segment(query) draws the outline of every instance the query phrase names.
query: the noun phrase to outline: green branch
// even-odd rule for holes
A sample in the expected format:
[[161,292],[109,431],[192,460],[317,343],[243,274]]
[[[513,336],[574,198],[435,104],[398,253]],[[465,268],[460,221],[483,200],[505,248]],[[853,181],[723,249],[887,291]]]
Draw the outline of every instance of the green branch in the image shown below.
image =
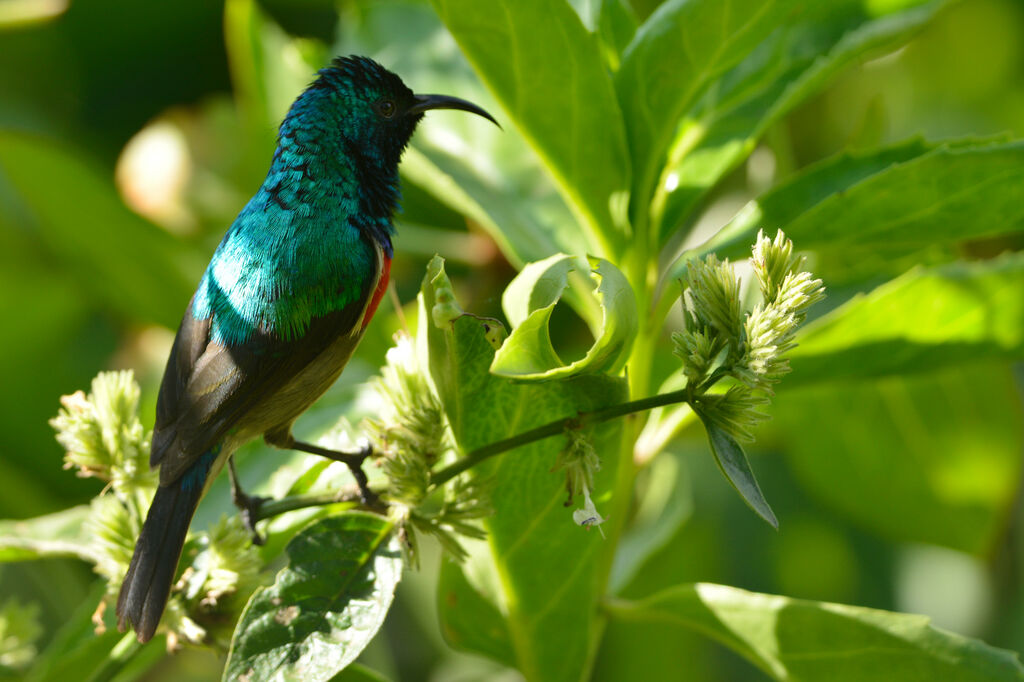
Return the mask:
[[486,459],[535,441],[564,433],[567,429],[581,428],[630,414],[668,405],[688,401],[690,397],[690,389],[684,388],[676,391],[618,404],[589,412],[581,412],[572,417],[565,417],[505,439],[477,448],[450,465],[434,473],[430,479],[431,486],[439,486]]
[[[477,448],[450,465],[433,473],[430,479],[430,485],[436,488],[479,463],[500,454],[535,441],[565,433],[566,429],[577,429],[627,415],[690,400],[690,390],[686,388],[676,391],[618,404],[589,412],[581,412],[574,416],[562,418],[502,440]],[[378,505],[372,508],[366,507],[361,504],[358,490],[354,487],[350,490],[329,493],[295,496],[264,502],[257,510],[254,521],[261,521],[288,512],[311,507],[345,503],[379,513],[384,510]],[[385,491],[377,487],[373,492],[378,494]]]

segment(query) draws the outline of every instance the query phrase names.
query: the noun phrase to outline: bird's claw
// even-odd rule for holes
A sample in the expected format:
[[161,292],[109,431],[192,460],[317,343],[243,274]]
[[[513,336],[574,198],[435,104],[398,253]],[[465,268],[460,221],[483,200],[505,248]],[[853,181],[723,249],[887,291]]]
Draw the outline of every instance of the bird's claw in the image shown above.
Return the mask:
[[249,532],[254,545],[261,546],[265,544],[266,538],[260,535],[256,528],[256,524],[259,520],[259,512],[264,502],[268,501],[273,498],[261,496],[249,495],[239,490],[235,490],[233,494],[233,501],[235,505],[239,510],[241,519],[245,527]]
[[357,452],[349,453],[349,457],[345,461],[359,489],[361,503],[368,507],[375,507],[379,502],[379,498],[369,487],[368,480],[366,475],[362,468],[362,463],[373,454],[373,449],[371,445],[367,443],[362,446]]

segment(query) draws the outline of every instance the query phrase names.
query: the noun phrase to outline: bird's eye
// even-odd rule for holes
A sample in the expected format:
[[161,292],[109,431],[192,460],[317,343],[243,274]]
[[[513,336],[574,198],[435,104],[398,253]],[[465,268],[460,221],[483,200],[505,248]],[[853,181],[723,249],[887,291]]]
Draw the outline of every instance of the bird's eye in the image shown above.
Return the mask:
[[374,107],[377,113],[384,118],[389,118],[393,117],[397,109],[395,102],[390,99],[385,98],[378,100],[374,103]]

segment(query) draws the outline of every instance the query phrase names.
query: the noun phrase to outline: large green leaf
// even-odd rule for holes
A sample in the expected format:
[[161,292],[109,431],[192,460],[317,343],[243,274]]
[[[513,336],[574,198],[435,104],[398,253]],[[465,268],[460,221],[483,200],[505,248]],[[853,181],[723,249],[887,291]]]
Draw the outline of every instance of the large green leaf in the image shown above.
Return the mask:
[[779,25],[790,19],[796,0],[667,0],[646,20],[623,55],[615,84],[626,125],[633,168],[633,210],[649,201],[654,185],[680,118],[719,77],[742,60]]
[[76,277],[82,287],[103,300],[108,306],[133,320],[145,320],[173,326],[179,321],[183,306],[188,300],[201,265],[180,243],[164,231],[129,210],[118,197],[111,178],[75,153],[54,141],[9,131],[0,131],[0,182],[10,182],[29,227],[38,233],[46,245]]
[[354,512],[317,520],[293,538],[285,548],[290,564],[278,573],[274,585],[258,590],[249,601],[237,625],[223,679],[235,682],[245,679],[323,681],[329,680],[356,658],[382,625],[401,575],[402,561],[391,522],[377,515]]
[[857,378],[926,371],[979,360],[1024,358],[1024,254],[1015,252],[986,262],[959,262],[928,269],[917,268],[865,295],[856,297],[806,327],[800,337],[800,345],[791,353],[793,374],[786,382],[787,387],[804,383],[841,378]]
[[596,37],[588,32],[567,2],[547,2],[543,0],[496,0],[487,3],[470,0],[432,0],[433,5],[474,67],[544,161],[592,240],[589,250],[606,256],[626,237],[625,213],[630,177],[629,158],[621,115]]
[[[618,527],[626,517],[631,481],[630,453],[623,440],[623,424],[616,420],[586,430],[601,458],[602,466],[596,477],[593,498],[599,512],[610,520],[603,528],[609,540],[573,524],[571,509],[566,509],[565,477],[551,472],[559,451],[567,444],[562,436],[535,441],[474,467],[473,472],[493,480],[493,515],[486,520],[489,562],[502,598],[486,613],[504,613],[517,666],[530,680],[573,680],[585,678],[600,624],[594,605],[603,592],[613,554]],[[515,382],[488,372],[495,352],[479,319],[460,313],[439,258],[428,269],[420,301],[420,324],[417,336],[459,448],[465,452],[517,434],[560,417],[570,417],[624,400],[627,385],[623,379],[601,375],[586,375],[545,383]],[[442,615],[451,641],[495,657],[495,644],[473,645],[480,633],[459,630],[475,626],[456,616]],[[459,599],[448,602],[443,591],[438,601],[441,610],[458,608]]]
[[683,118],[670,157],[679,161],[666,170],[664,178],[672,183],[658,190],[665,193],[659,221],[662,242],[684,221],[709,188],[749,155],[767,128],[795,106],[817,91],[840,71],[855,61],[901,44],[931,19],[943,0],[880,18],[868,13],[862,2],[830,2],[813,6],[796,22],[781,26],[746,59],[723,77]]
[[[870,253],[891,250],[907,251],[926,246],[1010,233],[1024,224],[1024,143],[963,140],[934,146],[914,140],[865,154],[840,155],[816,165],[743,208],[719,233],[696,251],[701,254],[713,251],[728,258],[743,255],[761,228],[770,234],[782,228],[800,249],[834,252]],[[678,277],[692,253],[684,255],[671,270],[669,277]]]
[[0,520],[0,562],[31,560],[48,557],[76,557],[91,562],[95,562],[95,553],[92,546],[92,539],[84,527],[85,522],[89,517],[91,508],[87,505],[80,505],[54,513],[30,519],[20,520]]
[[528,264],[508,287],[503,297],[503,307],[514,328],[495,355],[490,371],[496,375],[523,380],[549,381],[589,373],[617,373],[628,357],[637,328],[637,314],[635,298],[629,283],[616,267],[604,259],[590,257],[591,272],[598,282],[595,294],[602,310],[602,320],[593,345],[581,359],[567,364],[562,361],[553,347],[548,326],[551,315],[568,283],[569,272],[575,267],[572,257],[560,253],[541,262]]
[[1023,406],[1011,372],[1005,364],[974,364],[916,376],[892,376],[871,381],[839,382],[780,391],[773,410],[775,418],[769,423],[799,481],[825,504],[877,534],[894,540],[932,543],[987,557],[998,541],[1020,480],[1024,442]]
[[810,682],[816,680],[832,682],[874,680],[969,682],[992,682],[1024,679],[1024,670],[1015,654],[933,627],[926,617],[830,603],[802,600],[750,592],[727,586],[698,583],[673,587],[639,601],[613,600],[606,605],[614,619],[630,623],[670,623],[686,626],[715,639],[758,666],[776,680]]

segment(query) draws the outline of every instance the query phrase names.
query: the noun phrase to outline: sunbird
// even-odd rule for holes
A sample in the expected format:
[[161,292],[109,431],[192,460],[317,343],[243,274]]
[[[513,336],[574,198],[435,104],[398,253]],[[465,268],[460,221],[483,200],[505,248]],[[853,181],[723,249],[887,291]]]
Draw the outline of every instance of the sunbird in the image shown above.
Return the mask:
[[[238,446],[260,436],[271,446],[314,453],[347,463],[365,501],[372,499],[361,466],[368,452],[337,452],[294,440],[292,422],[335,382],[358,344],[385,291],[392,257],[393,216],[399,196],[398,161],[425,112],[432,109],[459,109],[498,123],[474,103],[446,95],[415,95],[399,77],[367,57],[336,58],[293,103],[279,128],[278,141],[266,179],[237,217],[218,246],[184,314],[171,350],[158,396],[149,465],[160,468],[158,485],[120,591],[116,611],[120,631],[131,625],[142,643],[153,637],[167,602],[190,522],[202,496]],[[236,499],[251,500],[237,488],[232,461],[230,468]]]

